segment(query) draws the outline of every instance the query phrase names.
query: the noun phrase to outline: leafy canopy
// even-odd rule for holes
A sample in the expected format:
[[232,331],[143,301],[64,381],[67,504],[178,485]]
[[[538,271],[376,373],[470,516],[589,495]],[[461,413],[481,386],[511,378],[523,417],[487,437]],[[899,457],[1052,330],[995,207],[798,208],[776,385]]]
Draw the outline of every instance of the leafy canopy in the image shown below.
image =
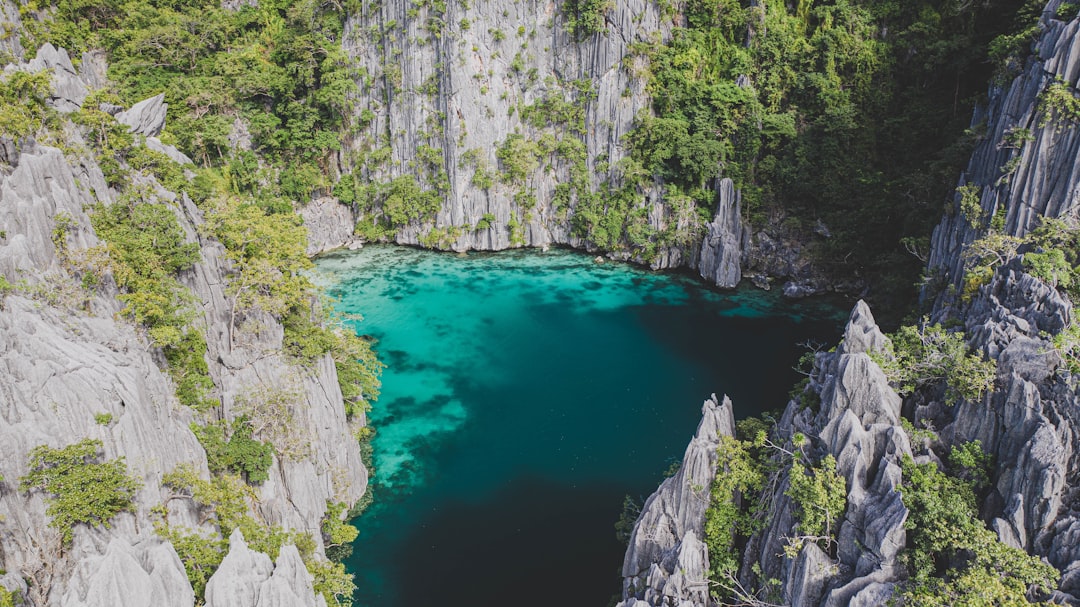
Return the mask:
[[142,483],[128,474],[124,458],[102,462],[101,454],[102,442],[95,439],[86,439],[58,450],[41,444],[29,453],[29,472],[20,479],[20,489],[25,492],[40,491],[46,494],[47,514],[51,519],[48,525],[58,530],[65,545],[72,543],[74,527],[78,524],[109,526],[109,520],[121,512],[134,510],[133,498]]

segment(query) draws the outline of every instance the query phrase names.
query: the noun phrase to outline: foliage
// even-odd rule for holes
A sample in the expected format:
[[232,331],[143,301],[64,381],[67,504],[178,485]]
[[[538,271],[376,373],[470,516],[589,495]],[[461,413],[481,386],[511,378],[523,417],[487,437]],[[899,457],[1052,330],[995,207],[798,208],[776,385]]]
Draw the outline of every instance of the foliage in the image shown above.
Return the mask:
[[191,312],[187,305],[191,293],[177,281],[176,274],[189,268],[200,259],[198,245],[187,242],[174,212],[168,205],[154,201],[154,194],[147,188],[131,188],[111,205],[98,204],[90,218],[96,234],[106,242],[113,276],[122,291],[118,299],[125,303],[124,313],[147,327],[151,339],[159,346],[175,346],[184,338],[184,329],[191,319]]
[[718,461],[722,463],[712,484],[709,503],[706,513],[704,534],[710,560],[710,578],[715,581],[737,574],[740,556],[737,547],[737,538],[749,536],[756,529],[751,508],[744,508],[742,501],[762,489],[765,481],[765,472],[762,463],[753,455],[751,443],[730,437],[721,437],[718,453]]
[[0,586],[0,607],[16,607],[17,601],[21,606],[22,602],[21,597],[18,591],[13,592],[9,590],[4,586]]
[[1007,235],[998,231],[992,230],[984,236],[970,243],[963,253],[965,264],[965,281],[962,296],[965,300],[970,300],[980,287],[988,283],[997,269],[1015,255],[1017,250],[1023,243],[1021,239]]
[[1041,116],[1040,126],[1056,121],[1059,129],[1063,126],[1062,122],[1073,124],[1080,123],[1080,101],[1072,90],[1062,81],[1058,80],[1050,84],[1040,95],[1039,111]]
[[[191,499],[202,513],[203,518],[217,524],[219,536],[207,536],[193,530],[169,526],[167,517],[155,526],[156,531],[163,537],[172,541],[185,567],[198,599],[202,599],[206,583],[220,564],[228,548],[227,539],[234,529],[240,529],[250,548],[276,559],[281,547],[287,544],[295,544],[313,580],[315,591],[323,595],[330,605],[349,606],[355,586],[352,577],[345,570],[343,564],[324,561],[314,555],[314,541],[308,535],[261,522],[252,517],[249,505],[256,499],[254,493],[239,477],[227,474],[208,480],[200,479],[192,467],[184,465],[163,477],[163,484],[179,491],[178,497]],[[328,515],[336,519],[344,508],[344,504],[328,505]],[[340,540],[348,536],[346,529],[334,530],[333,536]],[[353,529],[355,539],[355,528],[339,522],[340,526]]]
[[88,95],[79,109],[72,117],[73,122],[82,127],[93,148],[98,164],[110,186],[119,187],[126,183],[128,177],[120,164],[132,150],[134,139],[127,126],[120,124],[112,115],[101,109],[102,104],[118,104],[121,99],[102,88]]
[[352,598],[356,589],[356,585],[352,575],[347,572],[344,563],[311,559],[306,562],[307,568],[313,577],[313,587],[316,593],[322,595],[328,606],[350,607],[353,603]]
[[78,524],[109,526],[109,520],[121,512],[134,510],[133,498],[141,483],[129,474],[123,457],[115,460],[101,461],[102,442],[98,440],[85,439],[57,450],[44,445],[31,449],[28,459],[29,472],[20,479],[20,489],[25,492],[40,491],[46,494],[47,507],[46,512],[51,519],[49,525],[59,531],[64,544],[68,545],[72,542],[74,526]]
[[294,418],[292,411],[305,404],[304,396],[298,384],[291,379],[284,387],[263,385],[238,395],[235,404],[235,412],[251,429],[251,434],[265,440],[281,458],[296,461],[301,459],[309,453],[309,445],[306,428]]
[[1034,276],[1054,287],[1062,289],[1075,300],[1080,294],[1080,228],[1073,219],[1043,217],[1038,226],[1023,239],[1023,244],[1027,245],[1023,258],[1024,267]]
[[99,413],[94,415],[94,420],[97,425],[106,426],[106,427],[111,425],[115,417],[110,413]]
[[33,135],[44,126],[49,109],[46,105],[46,100],[52,89],[51,72],[44,70],[34,74],[16,70],[0,74],[0,136],[16,140]]
[[902,460],[903,482],[900,489],[903,501],[910,513],[904,527],[908,530],[908,550],[906,556],[912,576],[899,593],[904,604],[914,607],[949,605],[974,607],[1030,604],[1027,596],[1030,586],[1046,592],[1055,587],[1059,573],[1049,565],[999,541],[996,535],[979,520],[975,494],[971,483],[944,473],[933,463],[917,464],[909,455]]
[[610,8],[610,0],[564,0],[562,8],[566,29],[576,40],[581,40],[606,30],[605,14]]
[[974,229],[981,229],[985,221],[985,215],[981,206],[980,195],[980,188],[976,184],[968,183],[957,188],[956,192],[959,199],[959,205],[961,213],[967,221],[969,226]]
[[385,365],[377,359],[371,339],[357,335],[354,329],[330,310],[328,306],[324,306],[318,315],[305,308],[294,308],[283,320],[286,336],[285,351],[302,363],[309,364],[328,353],[333,357],[348,419],[358,417],[366,413],[369,403],[378,399],[381,383],[379,378]]
[[169,365],[170,374],[176,384],[176,393],[180,403],[199,411],[206,411],[216,403],[209,395],[214,386],[205,357],[207,347],[204,334],[200,329],[188,327],[177,344],[164,347],[164,354]]
[[[614,525],[616,539],[625,546],[629,544],[630,539],[632,538],[633,528],[641,513],[642,503],[635,499],[629,495],[625,495],[621,511],[619,517]],[[670,474],[665,474],[665,479],[674,475],[678,468],[679,463],[673,463],[671,467],[676,470]]]
[[234,197],[215,199],[206,216],[206,227],[226,248],[227,256],[233,263],[233,272],[226,290],[231,299],[230,318],[230,338],[235,342],[236,316],[241,313],[256,310],[280,318],[306,300],[313,287],[303,272],[313,266],[306,255],[306,232],[299,217],[291,213],[269,213],[257,205]]
[[[237,116],[247,124],[258,154],[274,168],[268,188],[275,194],[303,199],[327,184],[328,159],[340,148],[340,133],[349,126],[346,97],[356,89],[353,70],[340,43],[344,30],[345,11],[341,5],[312,0],[263,2],[231,9],[211,0],[148,3],[135,0],[56,0],[49,20],[24,19],[30,34],[29,48],[35,48],[47,40],[65,48],[75,56],[92,47],[107,51],[111,79],[116,82],[124,105],[163,91],[171,112],[166,135],[199,164],[221,166],[229,164],[228,135]],[[40,0],[24,5],[25,12],[41,9]],[[256,194],[255,184],[248,184],[245,191]]]
[[981,441],[977,440],[953,446],[949,455],[948,462],[956,477],[970,483],[973,489],[981,489],[988,485],[990,479],[989,475],[992,468],[992,456],[983,450]]
[[474,231],[485,231],[492,228],[495,220],[495,216],[490,213],[486,213],[482,215],[481,220],[478,220],[474,227]]
[[885,354],[874,358],[891,381],[898,385],[900,393],[909,393],[920,387],[939,382],[945,382],[950,397],[971,400],[980,400],[984,393],[992,389],[996,374],[996,361],[984,359],[980,353],[969,351],[963,333],[948,332],[939,325],[927,325],[925,320],[918,325],[903,326],[890,336],[891,342]]
[[640,74],[653,98],[652,112],[640,117],[626,141],[630,158],[624,163],[624,174],[638,192],[651,181],[663,181],[708,211],[716,204],[712,185],[718,176],[731,177],[743,193],[744,210],[755,224],[777,215],[822,219],[833,236],[815,244],[823,269],[849,276],[853,273],[874,280],[878,298],[907,292],[921,264],[905,252],[901,240],[925,238],[937,220],[940,202],[947,199],[974,137],[965,131],[972,106],[985,87],[992,66],[986,61],[986,45],[999,34],[1028,31],[1035,21],[1016,16],[1024,0],[993,0],[983,3],[840,0],[825,3],[765,1],[752,4],[735,0],[694,0],[678,6],[687,27],[674,29],[669,43],[637,44],[626,66]]
[[348,504],[341,502],[327,502],[326,512],[323,519],[322,528],[323,541],[326,548],[326,552],[329,559],[336,562],[343,562],[352,552],[352,543],[358,535],[358,529],[343,518],[348,516]]
[[261,483],[269,478],[268,471],[272,463],[272,454],[273,450],[271,445],[254,439],[252,425],[246,417],[240,416],[231,423],[221,420],[203,425],[191,424],[191,429],[206,452],[208,468],[214,473],[227,472],[243,475],[250,483]]
[[818,466],[808,469],[799,456],[793,459],[789,475],[789,487],[785,493],[797,508],[797,528],[798,536],[785,549],[789,556],[796,556],[805,541],[819,541],[830,542],[839,528],[836,524],[846,509],[847,492],[845,479],[837,473],[835,458],[830,454],[824,457]]
[[1061,357],[1063,365],[1068,372],[1075,375],[1080,373],[1080,324],[1074,323],[1070,323],[1070,325],[1053,337],[1053,344],[1055,349]]
[[185,568],[186,574],[197,599],[202,601],[207,583],[227,553],[227,546],[220,538],[193,530],[175,527],[160,522],[155,525],[155,532],[164,539],[171,542]]

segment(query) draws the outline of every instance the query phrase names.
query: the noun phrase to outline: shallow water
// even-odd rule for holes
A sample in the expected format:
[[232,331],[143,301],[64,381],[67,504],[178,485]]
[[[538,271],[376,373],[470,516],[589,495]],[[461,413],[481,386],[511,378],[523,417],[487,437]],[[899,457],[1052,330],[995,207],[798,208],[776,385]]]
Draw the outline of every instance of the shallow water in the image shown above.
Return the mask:
[[459,256],[395,247],[372,247],[324,256],[316,262],[340,311],[364,315],[354,326],[359,333],[376,337],[380,356],[387,364],[381,398],[373,408],[376,503],[357,521],[361,532],[347,566],[358,575],[358,606],[383,607],[534,605],[605,605],[617,590],[623,549],[612,529],[626,495],[646,497],[681,455],[698,422],[702,402],[711,392],[730,394],[740,418],[783,406],[798,375],[790,369],[805,349],[797,344],[808,339],[836,342],[846,310],[817,302],[794,305],[755,289],[719,293],[686,276],[650,272],[619,264],[595,264],[590,256],[564,251],[525,251]]

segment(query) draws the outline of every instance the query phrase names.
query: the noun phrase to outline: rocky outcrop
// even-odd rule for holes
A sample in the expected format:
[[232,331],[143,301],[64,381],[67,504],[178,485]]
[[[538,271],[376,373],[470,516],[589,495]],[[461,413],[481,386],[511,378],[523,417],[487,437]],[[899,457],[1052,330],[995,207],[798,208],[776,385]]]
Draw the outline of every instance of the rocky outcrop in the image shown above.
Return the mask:
[[132,133],[139,134],[150,137],[155,137],[160,134],[164,127],[168,105],[164,101],[164,93],[156,96],[140,101],[127,110],[119,112],[115,116],[118,122],[127,125]]
[[[98,204],[111,205],[118,194],[108,186],[95,160],[29,141],[4,143],[4,155],[13,161],[0,169],[0,275],[5,280],[0,307],[0,463],[0,568],[35,582],[24,588],[38,605],[191,605],[195,598],[173,546],[154,537],[152,510],[170,494],[162,489],[162,475],[183,463],[205,478],[209,477],[205,452],[190,428],[196,414],[180,405],[160,351],[151,345],[142,329],[122,316],[116,285],[107,271],[94,289],[84,287],[79,277],[99,263],[104,252],[87,215]],[[281,353],[282,328],[273,318],[259,318],[258,329],[230,332],[230,305],[225,289],[230,271],[222,246],[197,229],[204,219],[189,198],[167,191],[151,176],[135,174],[130,178],[157,200],[172,207],[190,241],[199,245],[202,260],[180,277],[196,296],[196,321],[206,330],[208,363],[222,417],[233,420],[239,402],[272,396],[285,398],[295,449],[274,458],[268,481],[257,487],[257,519],[319,538],[327,501],[355,503],[367,488],[367,474],[345,413],[333,361],[327,356],[304,368]],[[87,438],[101,440],[106,459],[122,457],[140,484],[132,512],[115,516],[108,528],[76,525],[73,544],[61,552],[57,535],[49,526],[42,495],[17,491],[18,479],[27,473],[27,455],[36,445],[62,446]],[[296,549],[284,548],[273,571],[257,587],[259,605],[319,605]],[[18,69],[54,69],[56,89],[51,105],[69,110],[77,108],[88,87],[62,83],[61,77],[79,79],[64,51],[45,46],[39,50],[36,63]],[[164,109],[160,95],[121,114],[145,145],[180,154],[152,136],[161,129]],[[212,533],[189,501],[170,500],[169,524]],[[75,128],[63,133],[74,149],[84,149]]]
[[61,112],[70,112],[78,110],[81,106],[88,93],[88,89],[73,66],[66,49],[58,49],[47,43],[38,49],[35,57],[21,68],[34,73],[44,70],[51,70],[53,74],[53,90],[49,101],[51,105]]
[[196,600],[183,565],[170,543],[151,538],[132,545],[119,538],[113,538],[103,555],[90,555],[80,558],[61,604],[70,607],[142,607],[148,605],[167,607],[192,607]]
[[[808,453],[813,462],[832,454],[847,486],[847,507],[836,534],[835,557],[808,541],[794,559],[781,558],[795,525],[795,507],[786,493],[789,487],[785,471],[772,482],[760,502],[770,505],[765,529],[749,539],[738,581],[747,589],[758,588],[763,579],[779,579],[782,603],[793,606],[871,604],[892,593],[893,585],[907,575],[899,556],[905,545],[907,512],[897,490],[901,480],[900,458],[913,455],[907,434],[899,424],[902,402],[870,355],[882,352],[887,343],[866,304],[860,301],[852,311],[841,343],[835,352],[818,354],[812,379],[806,389],[820,395],[821,408],[815,413],[792,400],[777,425],[775,436],[790,437],[797,433],[814,438]],[[701,540],[710,487],[717,470],[716,451],[720,436],[734,436],[729,401],[717,408],[715,400],[705,402],[705,416],[676,476],[666,480],[646,503],[636,523],[623,566],[623,605],[630,607],[649,605],[708,605],[708,553]],[[782,470],[791,463],[778,454],[776,463]]]
[[[9,62],[17,62],[23,58],[23,51],[20,41],[20,37],[16,35],[0,36],[0,66]],[[0,23],[12,31],[21,31],[22,27],[18,4],[10,0],[0,0]]]
[[733,183],[730,179],[722,179],[719,186],[719,200],[715,217],[706,227],[707,232],[702,242],[698,266],[699,273],[706,280],[718,286],[731,288],[737,286],[741,279],[741,268],[743,261],[745,228],[741,215],[741,194],[735,190]]
[[623,606],[650,605],[707,605],[709,594],[708,578],[709,564],[704,538],[705,513],[709,500],[709,491],[718,466],[717,450],[722,436],[734,436],[734,419],[730,400],[725,397],[720,404],[714,394],[702,407],[702,419],[694,436],[687,448],[681,466],[675,475],[665,480],[654,494],[647,500],[633,529],[623,566]]
[[[789,484],[783,475],[772,491],[763,497],[763,503],[772,504],[767,529],[752,538],[746,548],[741,577],[747,589],[757,587],[758,579],[776,579],[782,581],[781,592],[786,604],[838,606],[865,602],[907,574],[898,559],[906,538],[903,524],[908,514],[897,491],[901,478],[900,459],[912,453],[908,437],[899,424],[901,401],[869,354],[880,351],[886,340],[865,303],[859,302],[853,309],[841,343],[834,353],[819,353],[808,389],[820,395],[821,405],[816,415],[795,401],[789,404],[775,431],[778,436],[789,437],[797,433],[814,438],[809,454],[814,462],[829,454],[837,460],[837,472],[846,479],[847,505],[837,533],[836,555],[833,559],[809,542],[794,560],[773,558],[783,553],[795,521],[794,506],[785,494]],[[761,573],[754,573],[755,564]]]
[[934,230],[927,272],[932,279],[924,290],[924,298],[951,301],[953,296],[942,290],[948,284],[960,289],[964,274],[964,249],[984,234],[996,217],[1004,234],[1021,237],[1037,226],[1040,217],[1062,217],[1075,212],[1080,182],[1080,129],[1065,115],[1044,105],[1041,97],[1055,81],[1062,83],[1075,93],[1080,82],[1080,20],[1065,22],[1055,17],[1061,0],[1051,0],[1044,10],[1034,54],[1007,86],[992,88],[985,110],[975,114],[972,128],[985,132],[958,184],[972,188],[979,200],[979,216],[971,217],[960,210],[961,193],[957,194],[953,209]]
[[[518,246],[545,247],[556,244],[594,251],[597,246],[572,227],[570,219],[577,204],[576,186],[596,191],[602,183],[620,184],[619,163],[627,154],[623,138],[632,128],[637,115],[652,105],[639,72],[645,60],[634,55],[633,45],[668,39],[679,18],[668,19],[653,0],[633,0],[611,4],[604,10],[604,31],[579,39],[570,32],[561,5],[544,0],[504,1],[439,6],[415,5],[405,0],[392,0],[349,16],[343,46],[364,76],[353,109],[357,132],[348,139],[341,170],[358,174],[367,182],[412,177],[425,189],[440,187],[441,206],[431,221],[409,225],[396,233],[397,243],[431,245],[434,234],[440,248],[498,250]],[[654,269],[689,267],[720,287],[737,285],[746,237],[737,194],[728,179],[718,182],[715,220],[703,226],[694,207],[677,210],[664,201],[662,183],[639,193],[650,230],[677,232],[676,242],[662,245],[645,260],[622,250],[611,255],[649,265]],[[317,250],[347,244],[358,216],[339,207],[318,223],[312,222]],[[544,141],[578,151],[539,154],[534,161],[499,156],[500,147],[515,136],[532,145]],[[525,174],[508,180],[496,177],[507,161],[523,163]],[[577,108],[572,118],[550,109],[561,106]]]
[[[355,120],[366,122],[349,147],[359,153],[388,144],[391,155],[386,165],[364,176],[390,178],[409,173],[423,178],[426,170],[417,160],[423,147],[440,153],[433,171],[444,171],[449,182],[445,200],[434,222],[435,228],[463,227],[466,231],[453,242],[453,249],[503,249],[514,246],[507,224],[513,216],[521,223],[524,244],[539,247],[557,243],[583,247],[585,243],[571,234],[565,211],[554,202],[556,185],[569,181],[570,162],[554,159],[530,168],[526,178],[516,183],[497,183],[486,189],[473,183],[477,171],[498,169],[497,148],[516,132],[535,140],[545,133],[582,142],[589,175],[596,173],[598,158],[606,158],[610,169],[601,176],[611,175],[624,153],[619,139],[629,130],[638,111],[650,105],[643,82],[622,66],[634,61],[629,49],[634,42],[648,42],[654,36],[666,37],[672,24],[663,20],[659,7],[651,0],[633,0],[613,4],[605,16],[606,32],[578,41],[567,29],[560,5],[544,0],[447,3],[442,14],[430,5],[415,6],[406,0],[391,0],[350,16],[343,45],[361,73],[369,75],[354,106]],[[547,99],[572,102],[585,108],[583,128],[567,124],[531,125],[519,109]],[[397,235],[398,243],[417,244],[422,233],[417,225]],[[491,230],[469,230],[487,213],[496,216]],[[518,192],[532,193],[537,201],[534,208],[513,200]],[[578,83],[588,82],[594,95],[580,94]],[[387,133],[390,141],[379,141]]]
[[299,213],[309,234],[307,249],[307,255],[314,255],[338,248],[351,245],[358,241],[353,234],[354,221],[352,212],[350,208],[339,203],[335,198],[327,197],[319,197],[300,209]]
[[312,586],[312,577],[308,572],[295,546],[291,545],[283,546],[275,563],[265,554],[253,551],[247,545],[240,530],[235,530],[229,540],[230,546],[229,552],[206,586],[206,607],[327,607],[322,595],[316,595]]
[[[995,464],[980,516],[1003,542],[1046,560],[1063,574],[1051,597],[1056,603],[1080,605],[1080,513],[1076,512],[1080,471],[1080,393],[1053,339],[1073,322],[1072,304],[1056,288],[1027,273],[1020,258],[1013,256],[962,298],[959,294],[966,277],[965,252],[971,243],[991,231],[1022,238],[1045,217],[1076,217],[1080,209],[1079,125],[1041,100],[1050,86],[1063,84],[1075,95],[1080,74],[1080,20],[1058,20],[1059,0],[1052,0],[1043,14],[1036,51],[1008,86],[993,90],[989,104],[975,119],[987,132],[964,173],[955,207],[935,230],[928,267],[931,279],[923,294],[932,321],[963,327],[970,345],[998,363],[994,389],[976,402],[956,397],[941,389],[920,389],[903,404],[870,354],[884,356],[887,342],[864,303],[856,304],[836,352],[818,353],[806,390],[821,398],[817,413],[791,401],[773,432],[779,441],[799,433],[810,439],[807,455],[814,460],[832,454],[847,485],[847,505],[834,543],[828,552],[807,543],[793,559],[779,558],[796,519],[783,466],[764,495],[766,527],[747,541],[739,581],[745,589],[759,588],[763,580],[778,580],[778,595],[768,601],[797,606],[879,605],[887,603],[908,574],[899,554],[905,548],[907,511],[897,490],[902,480],[901,458],[930,463],[953,446],[978,440]],[[938,429],[935,441],[914,448],[900,422],[903,414]],[[668,604],[645,599],[644,605]]]

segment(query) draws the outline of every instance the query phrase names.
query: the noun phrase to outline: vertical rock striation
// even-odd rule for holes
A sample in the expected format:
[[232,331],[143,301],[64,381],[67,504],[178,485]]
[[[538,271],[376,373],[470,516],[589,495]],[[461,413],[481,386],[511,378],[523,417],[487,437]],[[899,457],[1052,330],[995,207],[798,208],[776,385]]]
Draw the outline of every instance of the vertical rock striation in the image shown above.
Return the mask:
[[[92,156],[65,152],[28,139],[21,142],[3,141],[4,164],[0,166],[0,275],[5,281],[0,300],[0,459],[0,569],[16,574],[3,577],[4,587],[23,590],[38,605],[157,605],[187,607],[194,603],[192,588],[174,547],[156,536],[151,510],[170,495],[162,486],[162,476],[181,464],[191,465],[202,477],[209,477],[206,454],[190,428],[194,413],[179,404],[159,350],[151,345],[143,329],[122,317],[118,288],[107,273],[97,289],[85,289],[79,279],[101,248],[87,212],[97,204],[112,204],[116,196]],[[308,368],[294,363],[281,352],[282,328],[272,317],[264,319],[262,330],[237,337],[229,334],[230,307],[225,288],[231,271],[222,246],[198,230],[203,218],[191,201],[166,190],[151,176],[137,175],[132,178],[173,209],[189,241],[199,245],[202,260],[180,277],[196,296],[196,322],[206,328],[209,368],[224,419],[234,419],[238,401],[276,390],[293,395],[288,406],[294,422],[290,432],[303,447],[288,457],[274,457],[269,480],[259,486],[255,516],[266,523],[320,537],[327,501],[355,503],[367,488],[367,474],[345,412],[333,362],[327,354]],[[141,483],[132,512],[115,516],[108,528],[77,525],[72,545],[61,551],[57,534],[49,528],[42,495],[18,492],[18,479],[28,472],[27,454],[38,445],[60,447],[88,438],[102,441],[105,458],[124,458],[129,470]],[[294,547],[285,547],[272,574],[258,585],[257,605],[324,605],[312,592],[310,579]],[[44,46],[34,60],[16,69],[55,71],[52,106],[65,112],[79,108],[89,88],[73,68],[65,50]],[[143,145],[162,150],[181,162],[190,160],[155,138],[162,126],[166,110],[159,95],[118,114]],[[210,532],[192,503],[170,502],[169,523]],[[73,128],[63,134],[73,149],[86,149]],[[214,576],[218,588],[234,584],[228,568]],[[233,540],[233,551],[247,550],[241,537]],[[18,577],[33,581],[20,589]]]
[[[1021,252],[1011,252],[980,282],[968,283],[966,252],[975,241],[992,233],[1021,239],[1045,218],[1076,218],[1080,212],[1080,126],[1071,114],[1044,102],[1052,85],[1075,97],[1080,76],[1080,19],[1058,19],[1059,0],[1050,0],[1043,13],[1035,51],[1008,85],[992,89],[988,105],[973,121],[986,133],[962,176],[955,206],[934,231],[923,297],[933,321],[963,326],[970,346],[998,363],[994,390],[975,402],[936,390],[919,391],[904,405],[870,354],[882,352],[887,342],[864,303],[856,304],[837,351],[817,354],[808,390],[821,397],[816,414],[792,400],[777,424],[777,436],[806,435],[813,459],[831,453],[847,486],[847,501],[832,558],[814,544],[806,544],[793,560],[779,556],[795,523],[787,473],[781,471],[763,497],[767,524],[745,546],[739,580],[745,588],[756,589],[763,580],[777,580],[779,596],[769,599],[795,606],[879,605],[888,602],[908,574],[899,554],[905,548],[907,511],[897,491],[902,479],[900,459],[918,453],[915,462],[933,461],[952,446],[978,440],[993,460],[989,494],[980,508],[980,516],[1003,542],[1046,560],[1063,574],[1052,598],[1056,603],[1080,605],[1080,514],[1076,510],[1080,472],[1080,394],[1052,338],[1073,323],[1072,303],[1055,288],[1025,271]],[[938,429],[933,451],[915,449],[900,423],[903,412]],[[648,605],[668,604],[659,599],[623,594]]]
[[726,396],[720,404],[714,395],[702,406],[702,419],[693,438],[687,448],[679,470],[663,482],[655,493],[648,498],[632,531],[622,570],[624,580],[621,606],[634,607],[641,605],[708,605],[709,590],[708,579],[709,563],[704,538],[705,512],[709,502],[710,487],[718,466],[717,450],[722,436],[734,436],[735,429],[731,402]]

